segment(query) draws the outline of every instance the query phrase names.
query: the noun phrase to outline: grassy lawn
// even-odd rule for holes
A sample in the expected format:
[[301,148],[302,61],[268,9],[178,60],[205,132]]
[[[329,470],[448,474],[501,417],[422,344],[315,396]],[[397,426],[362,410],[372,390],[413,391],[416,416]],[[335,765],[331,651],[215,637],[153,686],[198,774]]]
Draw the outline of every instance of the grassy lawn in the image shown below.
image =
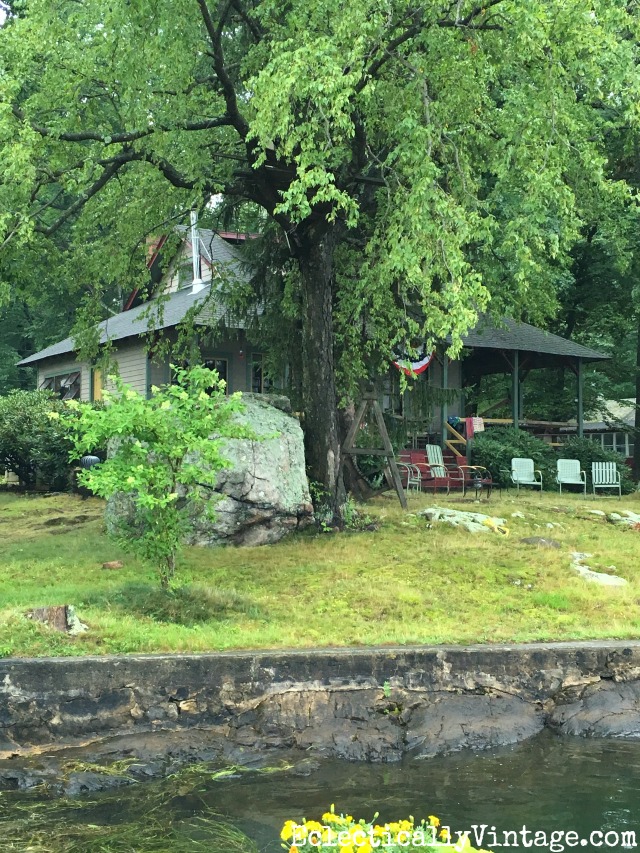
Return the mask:
[[[254,548],[185,549],[177,575],[186,586],[168,596],[162,595],[151,572],[123,553],[103,533],[102,502],[67,496],[26,497],[0,493],[0,656],[68,655],[370,644],[457,643],[640,637],[640,531],[617,528],[587,510],[640,510],[640,494],[619,500],[599,495],[596,500],[570,495],[504,492],[479,506],[469,498],[424,495],[410,497],[410,513],[404,514],[391,495],[380,497],[367,508],[380,524],[376,532],[332,534],[305,533],[273,546]],[[510,535],[470,534],[438,523],[431,526],[411,513],[433,504],[486,512],[506,518]],[[72,603],[90,631],[71,638],[32,622],[23,615],[31,607]],[[570,569],[570,551],[590,552],[589,567],[602,572],[611,566],[630,583],[625,588],[606,587],[586,582]],[[563,547],[546,549],[520,543],[521,537],[554,537]],[[102,569],[102,562],[123,559],[122,570]]]

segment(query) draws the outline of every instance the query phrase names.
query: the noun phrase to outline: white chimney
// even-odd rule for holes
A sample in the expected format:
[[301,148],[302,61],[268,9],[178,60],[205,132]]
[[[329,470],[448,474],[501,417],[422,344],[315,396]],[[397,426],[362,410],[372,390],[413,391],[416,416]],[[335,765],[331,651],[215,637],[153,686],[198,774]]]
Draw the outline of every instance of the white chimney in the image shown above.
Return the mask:
[[201,278],[200,259],[200,241],[198,227],[198,215],[196,210],[191,210],[190,216],[191,224],[191,237],[192,253],[193,273],[192,292],[196,293],[204,288],[204,284]]

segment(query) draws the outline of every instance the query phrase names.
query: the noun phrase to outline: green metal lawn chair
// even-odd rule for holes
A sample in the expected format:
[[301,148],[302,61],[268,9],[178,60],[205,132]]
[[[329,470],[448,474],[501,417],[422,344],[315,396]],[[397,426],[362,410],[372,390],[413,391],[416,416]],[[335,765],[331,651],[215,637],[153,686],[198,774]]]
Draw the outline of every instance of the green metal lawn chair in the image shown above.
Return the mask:
[[580,468],[580,460],[568,459],[557,459],[557,470],[556,481],[559,485],[561,494],[563,485],[577,485],[582,486],[585,497],[586,497],[586,472]]
[[620,473],[615,462],[592,462],[592,483],[594,499],[596,488],[613,489],[617,489],[619,493],[619,499],[621,499],[621,482]]
[[525,486],[539,487],[541,492],[543,487],[541,470],[534,469],[534,464],[533,459],[527,458],[512,458],[511,463],[511,480],[516,486],[518,493],[520,486]]

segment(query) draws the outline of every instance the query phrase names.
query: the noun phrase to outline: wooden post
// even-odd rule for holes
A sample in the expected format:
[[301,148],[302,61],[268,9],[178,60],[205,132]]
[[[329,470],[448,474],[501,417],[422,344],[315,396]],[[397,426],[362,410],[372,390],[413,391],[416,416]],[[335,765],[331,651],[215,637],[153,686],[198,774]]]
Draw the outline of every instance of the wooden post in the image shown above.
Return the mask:
[[[444,450],[447,432],[448,406],[445,397],[443,397],[441,413],[441,444]],[[448,391],[448,357],[445,350],[443,353],[442,364],[442,387],[443,391]]]
[[[344,443],[341,455],[369,455],[385,457],[386,461],[384,469],[384,474],[389,486],[395,488],[402,508],[407,510],[407,503],[393,449],[384,420],[383,414],[375,392],[369,391],[364,397],[358,408],[357,412]],[[354,446],[355,438],[369,406],[373,409],[374,416],[382,439],[383,448],[360,448]]]
[[582,358],[578,357],[577,362],[577,431],[578,437],[583,438],[584,433],[583,393],[584,385],[583,363]]
[[512,413],[514,429],[519,429],[519,395],[520,391],[519,372],[519,351],[515,350],[513,353],[512,376]]

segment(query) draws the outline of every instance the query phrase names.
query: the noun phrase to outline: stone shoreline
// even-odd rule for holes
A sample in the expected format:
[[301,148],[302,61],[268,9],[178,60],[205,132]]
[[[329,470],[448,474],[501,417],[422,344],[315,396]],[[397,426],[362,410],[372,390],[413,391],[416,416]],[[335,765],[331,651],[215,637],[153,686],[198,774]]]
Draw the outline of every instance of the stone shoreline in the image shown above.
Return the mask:
[[203,753],[222,762],[238,755],[299,755],[370,761],[397,761],[407,754],[424,758],[465,748],[484,749],[523,741],[547,727],[561,735],[640,738],[640,642],[608,641],[547,644],[355,648],[221,653],[197,655],[148,655],[0,660],[0,787],[21,787],[19,768],[32,758],[89,745],[101,756],[142,756],[142,776],[154,775],[145,764],[163,766],[177,748],[177,761],[202,760]]

